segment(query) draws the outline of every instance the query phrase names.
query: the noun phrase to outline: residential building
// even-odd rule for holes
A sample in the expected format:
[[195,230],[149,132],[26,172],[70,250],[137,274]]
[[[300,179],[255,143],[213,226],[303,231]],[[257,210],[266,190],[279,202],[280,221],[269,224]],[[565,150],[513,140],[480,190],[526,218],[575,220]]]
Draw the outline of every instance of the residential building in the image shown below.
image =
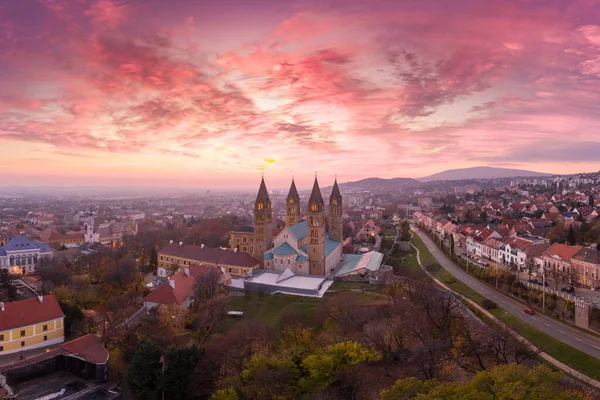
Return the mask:
[[216,285],[228,284],[231,283],[231,277],[220,268],[205,265],[193,264],[186,267],[182,267],[170,277],[168,281],[162,284],[143,299],[144,305],[147,309],[153,308],[159,305],[171,305],[175,304],[184,307],[190,307],[195,296],[198,292],[199,285],[203,282]]
[[375,236],[380,234],[381,229],[374,221],[370,219],[365,224],[357,233],[354,240],[358,242],[366,241]]
[[13,273],[20,274],[33,274],[39,261],[45,257],[51,258],[53,254],[53,250],[47,245],[39,241],[31,240],[27,237],[23,235],[19,235],[10,240],[4,246],[0,247],[0,268],[5,269],[10,269]]
[[600,252],[594,248],[584,247],[579,250],[571,259],[571,263],[577,274],[577,282],[583,286],[593,290],[600,287]]
[[582,248],[581,246],[571,246],[559,243],[554,243],[546,250],[542,256],[542,259],[544,263],[544,270],[555,273],[569,273],[572,267],[571,260]]
[[260,267],[260,262],[247,253],[238,251],[219,248],[210,248],[203,245],[198,246],[172,242],[158,252],[158,268],[157,275],[159,279],[165,279],[173,274],[177,269],[188,267],[194,264],[201,264],[218,268],[224,268],[225,272],[235,276],[240,276],[249,273],[255,268]]
[[499,248],[499,262],[506,265],[518,267],[521,270],[525,264],[527,257],[525,249],[534,242],[517,237],[512,237],[505,240]]
[[29,350],[64,342],[64,314],[54,295],[47,295],[29,298],[25,300],[6,303],[0,303],[0,355]]
[[40,233],[40,239],[45,243],[49,245],[54,248],[59,248],[63,246],[76,245],[80,245],[85,243],[85,238],[84,234],[63,234],[54,230],[49,228],[45,230]]

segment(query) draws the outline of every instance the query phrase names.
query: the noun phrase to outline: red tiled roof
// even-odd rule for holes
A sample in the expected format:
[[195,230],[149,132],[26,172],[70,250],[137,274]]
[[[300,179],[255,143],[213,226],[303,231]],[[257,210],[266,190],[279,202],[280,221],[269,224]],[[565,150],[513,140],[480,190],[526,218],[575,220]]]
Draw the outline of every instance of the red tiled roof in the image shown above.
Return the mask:
[[559,243],[555,243],[542,255],[551,257],[556,256],[563,260],[568,260],[575,256],[582,248],[581,246],[571,246]]
[[194,260],[200,263],[211,263],[221,265],[228,265],[242,267],[254,267],[260,262],[250,255],[244,252],[235,252],[231,250],[224,250],[220,248],[201,247],[192,245],[172,243],[164,247],[159,253],[161,255],[183,258]]
[[8,330],[40,323],[56,319],[65,316],[54,295],[42,296],[43,300],[42,304],[36,296],[25,300],[7,303],[4,303],[4,311],[0,311],[0,331]]
[[61,348],[72,354],[81,358],[90,363],[98,365],[107,363],[109,357],[109,353],[106,348],[102,345],[100,337],[92,334],[88,334],[71,341],[63,344]]
[[503,243],[510,245],[512,249],[513,248],[520,250],[523,250],[533,243],[532,242],[528,240],[516,237],[513,237],[508,239]]
[[[196,286],[197,282],[193,276],[184,274],[186,272],[178,271],[172,275],[168,281],[162,284],[156,289],[147,295],[143,300],[149,302],[163,304],[174,304],[181,305],[192,292]],[[171,280],[174,281],[175,288],[171,288]]]

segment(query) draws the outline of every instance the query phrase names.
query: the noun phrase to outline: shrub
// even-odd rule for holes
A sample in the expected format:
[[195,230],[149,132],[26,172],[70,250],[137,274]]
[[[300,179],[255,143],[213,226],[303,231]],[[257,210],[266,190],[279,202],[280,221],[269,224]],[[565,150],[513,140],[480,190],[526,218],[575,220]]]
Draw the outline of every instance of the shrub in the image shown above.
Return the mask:
[[497,306],[496,302],[493,301],[488,299],[484,299],[481,303],[481,304],[484,308],[488,310],[492,310],[497,308]]

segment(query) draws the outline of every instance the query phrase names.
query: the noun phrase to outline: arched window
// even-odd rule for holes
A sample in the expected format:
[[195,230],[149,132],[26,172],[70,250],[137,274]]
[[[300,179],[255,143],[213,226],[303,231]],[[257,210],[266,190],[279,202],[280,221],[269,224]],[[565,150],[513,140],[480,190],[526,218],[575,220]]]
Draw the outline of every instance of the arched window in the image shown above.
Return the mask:
[[263,203],[261,202],[260,201],[257,205],[257,209],[260,210],[264,209],[263,208]]

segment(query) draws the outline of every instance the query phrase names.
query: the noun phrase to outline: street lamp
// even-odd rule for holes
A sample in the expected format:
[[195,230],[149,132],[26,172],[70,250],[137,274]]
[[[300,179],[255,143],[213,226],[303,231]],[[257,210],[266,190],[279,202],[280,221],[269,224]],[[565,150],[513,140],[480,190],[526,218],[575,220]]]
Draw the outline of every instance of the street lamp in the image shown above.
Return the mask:
[[545,269],[543,266],[542,273],[542,277],[543,295],[543,314],[545,314],[545,293],[546,289],[545,278]]

